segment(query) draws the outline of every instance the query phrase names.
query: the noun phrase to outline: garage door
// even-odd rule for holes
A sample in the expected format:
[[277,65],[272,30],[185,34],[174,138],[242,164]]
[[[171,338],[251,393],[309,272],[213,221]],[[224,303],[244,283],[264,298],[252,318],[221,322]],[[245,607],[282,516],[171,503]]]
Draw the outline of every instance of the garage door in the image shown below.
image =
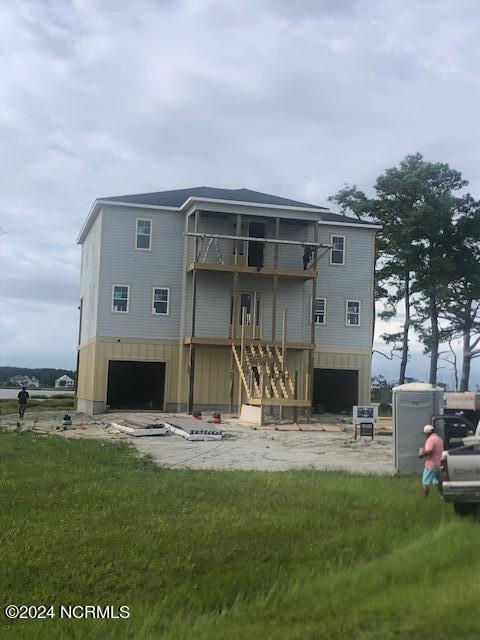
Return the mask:
[[111,409],[162,410],[164,407],[165,363],[132,361],[109,361],[108,375],[107,404]]
[[315,368],[314,373],[313,400],[313,407],[314,411],[338,412],[343,411],[352,412],[352,407],[358,404],[358,370],[347,370]]

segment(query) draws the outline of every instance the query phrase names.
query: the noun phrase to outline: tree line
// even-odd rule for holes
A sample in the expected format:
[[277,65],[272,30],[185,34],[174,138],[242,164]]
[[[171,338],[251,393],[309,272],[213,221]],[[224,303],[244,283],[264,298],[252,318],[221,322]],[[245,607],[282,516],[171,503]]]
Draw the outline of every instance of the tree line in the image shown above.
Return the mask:
[[[472,363],[480,354],[480,201],[464,191],[468,184],[461,174],[444,163],[427,162],[419,152],[405,157],[398,166],[386,170],[376,181],[374,187],[375,197],[369,197],[355,186],[346,186],[329,199],[339,205],[344,215],[350,212],[360,219],[367,219],[383,226],[377,237],[375,264],[375,303],[382,308],[377,316],[388,321],[398,316],[402,322],[400,331],[385,332],[381,337],[390,350],[390,354],[381,352],[388,359],[399,357],[399,384],[405,383],[409,356],[409,347],[412,331],[417,335],[430,359],[429,383],[436,384],[440,359],[447,360],[453,367],[457,391],[468,391]],[[454,345],[461,342],[461,367],[457,360],[457,351]]]

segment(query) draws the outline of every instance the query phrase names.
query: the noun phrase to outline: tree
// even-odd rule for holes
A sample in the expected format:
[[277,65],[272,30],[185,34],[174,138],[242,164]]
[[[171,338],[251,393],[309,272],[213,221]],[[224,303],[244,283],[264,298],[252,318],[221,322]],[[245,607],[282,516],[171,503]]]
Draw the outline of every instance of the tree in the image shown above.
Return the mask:
[[344,210],[349,209],[358,217],[367,216],[383,226],[378,235],[378,254],[376,274],[376,298],[385,300],[385,308],[378,316],[388,321],[397,315],[399,302],[403,301],[404,313],[404,321],[400,332],[383,334],[382,339],[393,346],[392,353],[396,352],[401,356],[399,384],[405,383],[409,346],[409,334],[412,323],[411,316],[412,302],[411,289],[415,271],[414,266],[415,255],[411,245],[412,226],[416,209],[421,201],[423,184],[419,174],[423,161],[421,154],[406,157],[398,167],[389,169],[377,179],[375,186],[376,198],[369,199],[355,187],[347,186],[330,199],[335,202]]
[[480,202],[474,200],[471,196],[467,195],[462,199],[459,217],[454,226],[454,232],[451,239],[455,264],[455,277],[449,282],[446,301],[441,313],[441,317],[448,322],[449,339],[461,338],[462,342],[462,367],[459,387],[459,391],[467,391],[469,387],[470,370],[473,359],[480,357]]
[[[405,383],[409,353],[409,337],[411,328],[416,329],[430,356],[430,383],[436,383],[440,342],[452,336],[451,331],[442,326],[447,300],[450,300],[450,318],[462,316],[461,303],[453,292],[452,283],[457,283],[457,291],[463,287],[464,301],[473,294],[470,284],[466,288],[464,275],[459,284],[458,265],[462,263],[470,274],[467,279],[471,283],[471,272],[478,268],[478,258],[467,258],[464,251],[460,259],[457,245],[461,247],[468,227],[472,236],[472,226],[478,230],[478,218],[472,217],[473,203],[471,196],[456,197],[455,193],[468,184],[459,173],[444,163],[431,163],[424,160],[420,153],[407,156],[397,167],[389,168],[376,180],[375,187],[376,197],[370,199],[356,187],[346,186],[330,199],[338,204],[344,213],[349,210],[359,218],[366,216],[381,225],[376,266],[376,299],[384,301],[384,309],[378,316],[388,321],[398,315],[399,304],[403,304],[403,323],[400,331],[383,334],[382,339],[393,347],[391,353],[400,355],[399,384]],[[480,343],[474,335],[476,323],[471,320],[472,312],[479,313],[473,297],[471,310],[461,322],[457,321],[457,332],[468,328],[469,333],[464,335],[467,360],[477,356],[476,348]]]
[[462,206],[462,198],[455,197],[454,193],[468,184],[458,171],[451,169],[447,164],[437,163],[428,163],[423,161],[419,167],[419,175],[422,181],[422,194],[412,222],[412,243],[416,276],[414,292],[418,294],[415,305],[418,316],[417,323],[417,330],[430,356],[430,365],[429,382],[436,385],[440,341],[449,335],[442,330],[440,322],[441,311],[448,297],[448,285],[455,278],[457,267],[455,259],[456,253],[455,245],[452,239],[455,235],[455,221],[461,216]]

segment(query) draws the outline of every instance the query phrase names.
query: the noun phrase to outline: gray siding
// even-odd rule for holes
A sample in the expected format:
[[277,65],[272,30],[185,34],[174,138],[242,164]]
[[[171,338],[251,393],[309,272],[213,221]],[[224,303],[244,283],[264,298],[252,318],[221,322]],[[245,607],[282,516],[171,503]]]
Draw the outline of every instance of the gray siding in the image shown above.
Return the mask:
[[[229,334],[232,278],[229,274],[199,272],[197,276],[195,331],[195,336],[207,337],[228,338]],[[189,314],[190,321],[187,325],[187,335],[191,335],[191,287],[189,287]],[[192,278],[191,274],[189,280],[191,285]]]
[[[327,310],[327,326],[316,326],[316,345],[323,346],[370,347],[372,338],[372,314],[374,243],[374,230],[337,226],[320,225],[319,242],[330,242],[331,234],[345,236],[345,265],[330,265],[329,253],[319,261],[317,284],[317,297],[326,298]],[[345,308],[347,300],[361,300],[361,309],[360,326],[345,326]]]
[[[185,217],[184,213],[134,207],[104,205],[82,246],[81,293],[84,303],[82,322],[82,341],[95,336],[174,339],[191,334],[191,296],[192,274],[185,274],[186,263],[191,261],[193,241],[186,243],[183,236]],[[330,243],[332,234],[346,236],[346,265],[330,265],[328,252],[320,261],[318,266],[317,297],[327,298],[327,325],[315,327],[316,342],[319,347],[370,347],[372,326],[373,246],[374,230],[330,225],[319,225],[319,242]],[[197,272],[197,303],[195,335],[199,337],[227,338],[229,334],[231,294],[233,287],[233,274]],[[288,340],[298,342],[310,341],[311,295],[311,282],[278,278],[276,338],[281,339],[283,310],[288,309]],[[239,291],[258,291],[262,298],[261,337],[271,339],[273,280],[265,277],[241,274],[239,280]],[[152,251],[139,251],[135,249],[136,218],[152,219]],[[154,316],[151,312],[153,286],[170,287],[170,312],[168,316]],[[123,314],[111,312],[112,284],[130,285],[129,313]],[[303,248],[280,245],[279,250],[279,267],[302,268]],[[234,217],[202,219],[200,230],[229,234],[234,234]],[[281,221],[281,238],[307,240],[312,231],[301,225]],[[348,327],[345,323],[346,299],[361,300],[361,323],[359,327]],[[223,259],[229,263],[233,258],[233,241],[220,242]],[[273,266],[273,245],[266,247],[266,266]],[[277,213],[253,208],[251,212],[274,218]],[[275,231],[274,219],[267,223],[267,234],[273,238]],[[216,251],[212,248],[208,261],[218,261]],[[193,231],[193,216],[189,217],[189,228]],[[251,216],[243,215],[243,221],[251,220]],[[312,220],[311,215],[305,214],[304,220]],[[232,212],[235,208],[221,206]],[[189,245],[185,255],[185,244]]]
[[[102,263],[99,294],[99,315],[98,334],[104,336],[174,339],[179,337],[182,280],[184,216],[180,213],[128,207],[103,206],[102,251]],[[111,312],[112,284],[130,284],[129,312],[125,314]],[[151,251],[135,250],[136,218],[152,219],[152,234]],[[168,316],[152,316],[152,290],[154,286],[170,288],[170,311]]]
[[[233,278],[231,274],[199,272],[197,278],[195,333],[196,337],[229,338],[231,299],[233,288]],[[288,310],[288,340],[293,341],[304,341],[309,340],[308,318],[310,305],[310,295],[309,285],[305,285],[301,282],[279,279],[277,295],[276,339],[280,341],[282,333],[283,309]],[[239,292],[258,292],[261,297],[261,337],[270,341],[272,333],[272,278],[245,276],[239,277]],[[186,336],[191,334],[191,303],[192,293],[190,276],[187,288],[187,313]]]
[[102,215],[100,212],[93,224],[82,246],[80,288],[80,299],[83,300],[80,340],[82,343],[96,336],[97,330],[98,295],[100,266]]

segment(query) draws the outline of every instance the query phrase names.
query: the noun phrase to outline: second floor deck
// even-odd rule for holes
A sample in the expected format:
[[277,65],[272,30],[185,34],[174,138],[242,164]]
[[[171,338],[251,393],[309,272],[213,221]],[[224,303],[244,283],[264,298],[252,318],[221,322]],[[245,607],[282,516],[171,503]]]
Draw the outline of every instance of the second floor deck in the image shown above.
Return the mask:
[[241,273],[268,277],[295,278],[303,280],[316,278],[317,255],[329,249],[317,241],[316,221],[232,215],[206,212],[196,212],[196,216],[190,224],[186,233],[187,241],[187,273],[196,270],[229,273]]

